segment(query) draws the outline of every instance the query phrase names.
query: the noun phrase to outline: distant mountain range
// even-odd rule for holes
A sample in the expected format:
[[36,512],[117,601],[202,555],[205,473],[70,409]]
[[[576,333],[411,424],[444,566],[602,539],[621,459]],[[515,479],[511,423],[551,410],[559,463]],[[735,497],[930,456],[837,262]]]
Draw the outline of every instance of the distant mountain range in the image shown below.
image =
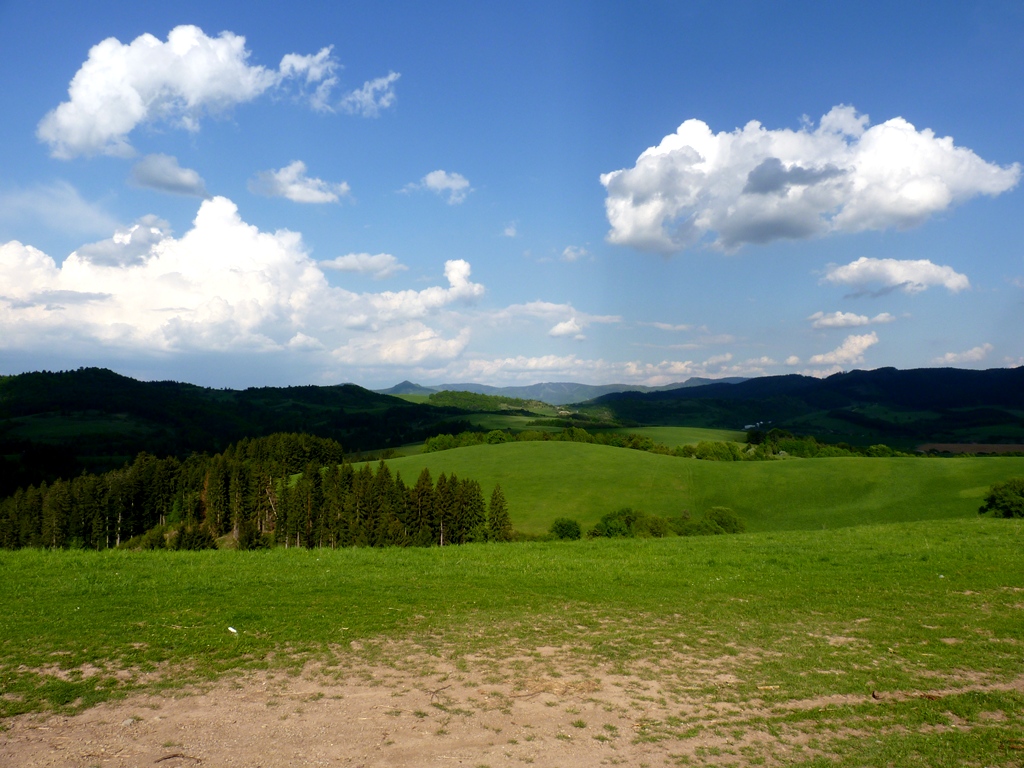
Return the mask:
[[649,393],[630,392],[610,393],[588,403],[582,408],[604,418],[633,423],[716,427],[739,429],[759,423],[763,428],[780,427],[834,441],[843,440],[860,445],[872,441],[909,446],[924,441],[943,442],[1024,443],[1024,367],[972,370],[932,368],[905,370],[890,368],[839,373],[824,379],[795,375],[761,377],[734,384],[711,383],[704,386]]
[[379,394],[396,395],[426,395],[443,391],[460,391],[530,400],[537,400],[554,405],[562,405],[582,402],[610,394],[626,392],[649,393],[704,386],[712,383],[728,385],[744,382],[746,378],[736,377],[713,379],[693,377],[685,381],[654,387],[631,384],[590,385],[571,382],[550,382],[524,386],[497,387],[474,383],[457,383],[426,386],[404,381],[388,389],[373,390]]

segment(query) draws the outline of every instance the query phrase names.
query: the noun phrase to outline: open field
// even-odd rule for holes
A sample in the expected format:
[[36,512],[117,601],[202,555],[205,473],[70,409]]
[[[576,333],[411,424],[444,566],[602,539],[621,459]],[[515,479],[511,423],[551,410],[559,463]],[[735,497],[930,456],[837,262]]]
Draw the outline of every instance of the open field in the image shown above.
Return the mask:
[[816,529],[876,523],[975,516],[988,486],[1024,472],[1024,457],[999,457],[942,459],[884,459],[872,458],[798,459],[764,462],[722,462],[700,461],[590,444],[551,442],[475,446],[401,458],[388,463],[411,484],[426,466],[435,479],[441,471],[478,480],[486,490],[500,482],[516,529],[543,534],[556,516],[576,518],[584,528],[595,524],[603,514],[628,505],[656,515],[673,516],[686,509],[696,516],[714,505],[734,508],[752,531]]
[[[256,764],[345,763],[368,765],[515,765],[963,765],[1020,766],[1024,712],[1024,571],[1019,567],[1024,528],[1021,521],[970,519],[707,538],[468,546],[442,549],[168,553],[20,551],[0,554],[0,709],[6,716],[0,736],[0,763],[16,765]],[[105,700],[82,716],[68,716]]]

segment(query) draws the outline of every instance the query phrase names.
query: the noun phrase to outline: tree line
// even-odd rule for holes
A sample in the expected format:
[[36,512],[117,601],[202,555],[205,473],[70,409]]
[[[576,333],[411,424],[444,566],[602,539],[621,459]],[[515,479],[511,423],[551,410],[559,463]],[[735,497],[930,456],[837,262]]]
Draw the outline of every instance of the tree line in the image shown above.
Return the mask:
[[0,501],[0,548],[34,547],[103,549],[141,541],[143,546],[191,548],[209,547],[216,538],[230,535],[242,549],[276,545],[290,547],[399,546],[433,546],[486,540],[509,541],[513,533],[505,498],[499,486],[494,487],[487,505],[479,482],[441,474],[435,482],[426,468],[411,487],[382,461],[376,469],[346,463],[339,442],[306,434],[281,433],[243,440],[212,456],[194,453],[183,461],[142,453],[120,469],[100,474],[87,474],[23,488]]
[[475,445],[538,441],[578,442],[604,445],[679,457],[713,461],[767,461],[789,456],[803,458],[866,457],[908,457],[922,455],[900,452],[882,444],[864,447],[852,446],[846,443],[832,444],[821,442],[812,436],[797,436],[786,430],[775,428],[767,432],[756,430],[748,431],[746,445],[727,441],[707,441],[672,447],[637,433],[602,432],[592,433],[583,428],[574,426],[555,432],[529,430],[513,433],[502,430],[470,430],[455,434],[442,434],[427,438],[424,444],[425,453]]

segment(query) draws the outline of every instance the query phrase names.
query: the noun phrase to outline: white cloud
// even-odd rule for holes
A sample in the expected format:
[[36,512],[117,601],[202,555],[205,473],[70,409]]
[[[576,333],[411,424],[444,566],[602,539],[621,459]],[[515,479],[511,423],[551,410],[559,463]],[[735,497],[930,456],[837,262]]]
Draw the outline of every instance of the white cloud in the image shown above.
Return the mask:
[[329,260],[317,262],[321,269],[325,269],[369,275],[375,279],[384,279],[402,271],[407,271],[407,267],[399,262],[395,256],[385,253],[374,254],[364,253],[352,253]]
[[341,103],[342,109],[353,114],[358,114],[365,117],[377,117],[382,110],[391,106],[397,100],[393,85],[399,78],[401,74],[391,71],[388,75],[365,82],[363,86],[345,95]]
[[688,119],[675,132],[641,154],[634,167],[603,174],[600,179],[607,191],[606,212],[611,227],[608,242],[669,254],[706,242],[730,251],[744,244],[848,232],[909,227],[976,195],[998,195],[1016,186],[1020,177],[1020,164],[1003,167],[986,162],[969,149],[955,146],[951,137],[938,138],[929,128],[920,131],[899,116],[869,128],[867,115],[858,115],[852,106],[836,106],[813,128],[768,130],[755,120],[735,131],[714,134],[704,121]]
[[587,337],[582,333],[583,327],[574,316],[560,323],[551,328],[548,335],[554,337],[567,337],[571,336],[577,340],[583,340]]
[[586,248],[570,245],[565,248],[562,253],[562,260],[569,262],[574,262],[586,257],[589,253]]
[[421,189],[426,189],[446,198],[449,205],[461,204],[471,190],[470,183],[465,177],[458,173],[449,173],[443,170],[436,170],[429,173],[418,182],[407,184],[403,191],[411,191]]
[[993,345],[989,343],[985,343],[966,351],[958,353],[951,352],[936,358],[932,362],[943,365],[952,365],[966,363],[974,363],[983,361],[993,349]]
[[436,371],[431,374],[458,380],[469,380],[510,383],[534,383],[538,381],[576,381],[594,383],[623,382],[656,386],[680,381],[696,376],[710,378],[765,375],[765,367],[775,365],[775,361],[766,357],[757,358],[730,365],[732,355],[720,355],[702,362],[665,360],[655,363],[637,361],[611,362],[600,358],[588,359],[570,355],[521,356],[498,358],[460,358],[447,365],[444,371]]
[[672,324],[661,322],[655,322],[648,324],[654,327],[661,330],[673,332],[683,332],[692,330],[695,326],[688,324]]
[[811,365],[838,365],[858,363],[863,362],[865,351],[879,341],[877,334],[873,332],[868,334],[847,336],[841,345],[830,352],[812,356],[809,361]]
[[134,152],[127,137],[141,123],[165,123],[196,132],[202,115],[222,113],[234,106],[254,100],[268,90],[290,80],[303,79],[306,86],[316,85],[318,89],[310,98],[315,107],[324,103],[336,66],[327,48],[312,56],[285,55],[278,70],[250,64],[244,37],[226,31],[211,38],[196,26],[182,25],[170,30],[166,43],[147,33],[125,45],[111,36],[93,47],[68,87],[69,98],[41,119],[37,131],[38,138],[49,145],[52,156],[65,159],[81,155],[105,154],[129,157]]
[[576,310],[572,305],[540,301],[512,305],[490,314],[488,319],[493,323],[500,323],[521,318],[537,319],[547,323],[555,323],[549,330],[548,335],[557,338],[571,336],[579,340],[586,339],[582,332],[591,324],[616,324],[622,322],[622,317],[617,315],[596,315]]
[[360,350],[371,360],[399,362],[404,349],[416,360],[445,356],[465,347],[470,333],[462,327],[448,334],[443,309],[481,296],[485,288],[470,281],[470,264],[458,259],[444,264],[448,287],[431,286],[419,291],[357,293],[329,285],[319,265],[305,252],[300,235],[283,229],[270,234],[242,221],[233,202],[217,196],[202,203],[191,229],[180,238],[171,237],[164,223],[152,216],[104,241],[80,248],[58,266],[50,256],[14,240],[0,246],[0,346],[4,350],[101,350],[163,355],[193,352],[301,350],[304,354],[323,354],[337,360],[355,360]]
[[788,366],[796,366],[801,364],[801,360],[797,355],[792,355],[786,358],[785,363]]
[[881,313],[872,318],[864,315],[860,315],[838,311],[830,313],[818,311],[806,319],[812,321],[812,327],[817,329],[828,328],[838,328],[857,327],[872,324],[882,324],[893,322],[896,318],[888,313]]
[[867,285],[878,284],[881,288],[873,292],[879,296],[897,289],[910,294],[921,292],[932,286],[943,286],[953,294],[971,287],[967,276],[956,272],[952,267],[936,265],[929,260],[903,260],[862,257],[844,266],[830,265],[822,281],[853,286],[867,292]]
[[300,78],[305,79],[305,85],[314,89],[309,97],[311,106],[317,111],[324,112],[332,111],[329,102],[330,93],[338,81],[335,75],[339,63],[331,56],[333,45],[322,49],[316,54],[305,55],[295,54],[288,54],[283,57],[279,69],[281,79]]
[[867,325],[871,322],[867,316],[859,315],[852,313],[845,313],[838,311],[826,314],[820,310],[806,319],[812,321],[812,328],[837,328],[854,327]]
[[307,168],[304,162],[297,160],[280,169],[260,172],[249,183],[250,192],[270,197],[283,197],[296,203],[318,204],[338,202],[340,198],[349,196],[351,187],[345,182],[333,183],[317,178],[311,178],[306,175]]
[[471,303],[483,295],[485,291],[484,286],[469,281],[472,266],[467,262],[461,259],[446,261],[444,273],[450,285],[447,289],[435,286],[418,291],[409,290],[397,292],[384,292],[376,294],[366,294],[365,298],[380,319],[390,321],[404,319],[419,318],[454,302]]
[[181,167],[175,157],[162,154],[152,154],[144,157],[132,167],[131,182],[137,186],[175,194],[202,197],[208,197],[204,181],[196,170]]
[[505,226],[502,232],[503,237],[513,238],[517,237],[518,233],[517,228],[517,222],[511,222]]
[[468,344],[471,334],[469,328],[463,328],[455,337],[447,338],[421,322],[408,322],[382,331],[370,336],[361,336],[354,339],[348,344],[335,350],[334,355],[338,361],[354,365],[383,365],[388,366],[435,365],[449,361],[459,356]]

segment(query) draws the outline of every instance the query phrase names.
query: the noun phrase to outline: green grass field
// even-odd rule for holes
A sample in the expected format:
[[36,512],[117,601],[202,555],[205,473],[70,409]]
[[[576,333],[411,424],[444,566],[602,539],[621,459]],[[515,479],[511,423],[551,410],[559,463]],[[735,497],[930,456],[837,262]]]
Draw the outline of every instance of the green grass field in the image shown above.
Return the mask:
[[[412,649],[425,658],[454,660],[466,679],[525,685],[530,675],[607,673],[637,680],[636,701],[647,712],[630,738],[678,744],[697,737],[712,712],[686,710],[672,702],[716,701],[730,711],[731,727],[765,733],[764,751],[796,732],[811,737],[821,758],[806,765],[1020,765],[1016,748],[1024,721],[1021,651],[1024,646],[1024,569],[1020,569],[1024,520],[966,519],[704,538],[472,545],[439,549],[169,553],[20,551],[0,554],[0,714],[51,709],[71,712],[140,688],[164,689],[238,670],[297,668],[312,660],[343,675],[355,663],[401,666]],[[545,667],[541,647],[562,648],[558,669]],[[644,686],[658,685],[660,699],[645,698]],[[766,752],[751,752],[748,764],[763,763]]]
[[479,480],[486,491],[500,482],[508,502],[515,527],[529,533],[545,533],[556,516],[574,517],[585,527],[595,524],[603,514],[628,505],[661,516],[674,516],[686,509],[696,516],[712,506],[729,506],[742,516],[750,531],[805,530],[902,521],[974,517],[988,486],[1012,476],[1024,475],[1024,458],[902,459],[849,458],[825,459],[796,459],[766,462],[708,462],[588,444],[540,442],[476,446],[396,459],[388,463],[410,484],[426,466],[435,478],[442,472]]

